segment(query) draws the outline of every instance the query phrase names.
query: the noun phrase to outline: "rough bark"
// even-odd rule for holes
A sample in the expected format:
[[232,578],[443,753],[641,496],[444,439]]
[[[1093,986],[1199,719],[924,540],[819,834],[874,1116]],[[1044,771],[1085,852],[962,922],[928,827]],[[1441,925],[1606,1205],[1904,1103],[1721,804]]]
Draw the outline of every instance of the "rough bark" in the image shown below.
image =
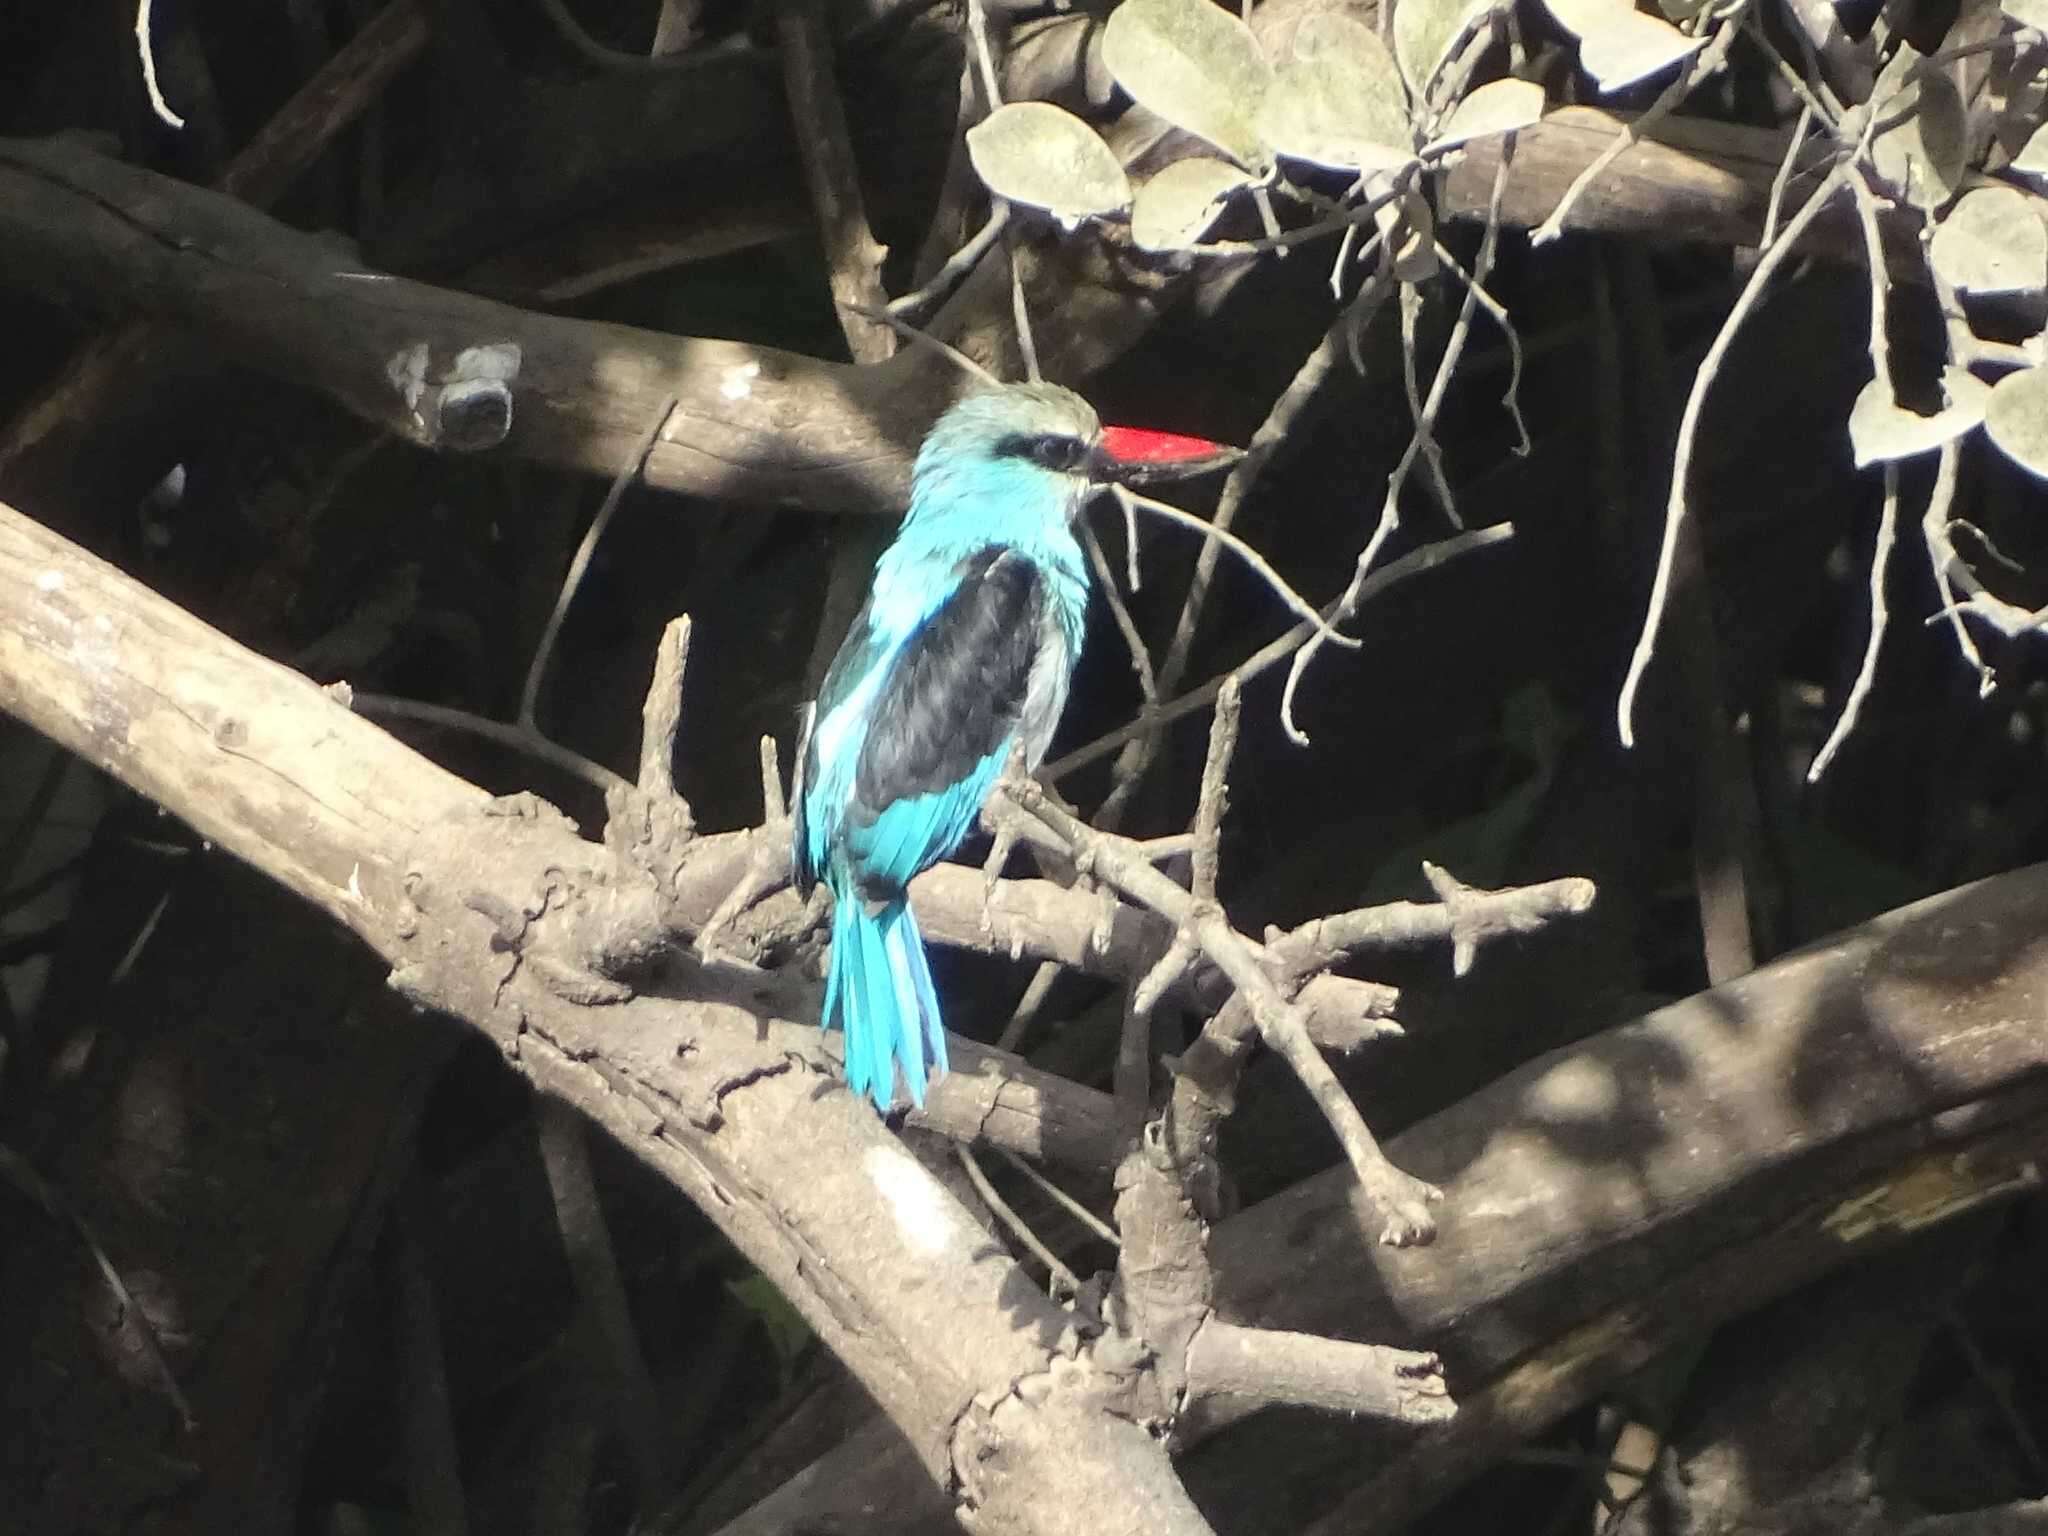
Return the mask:
[[1108,1531],[1193,1536],[1208,1529],[1128,1403],[1144,1397],[1149,1375],[1126,1340],[1086,1332],[986,1241],[978,1225],[819,1060],[760,1030],[760,1006],[713,972],[692,980],[690,999],[637,996],[593,1007],[587,998],[620,996],[576,970],[576,930],[645,895],[632,875],[537,801],[494,802],[348,712],[332,694],[255,655],[9,509],[0,517],[0,705],[190,821],[198,830],[340,921],[394,966],[393,983],[416,1001],[455,1014],[488,1033],[538,1085],[576,1105],[695,1200],[846,1361],[975,1529],[1048,1535]]
[[[232,360],[326,394],[353,412],[427,446],[503,452],[607,475],[629,460],[670,399],[678,401],[645,464],[647,482],[667,490],[831,511],[893,512],[902,505],[915,443],[962,377],[920,348],[865,369],[774,350],[542,314],[370,270],[345,246],[290,230],[233,199],[119,163],[69,143],[0,142],[0,245],[11,281],[95,311],[118,310],[193,329]],[[1630,148],[1581,205],[1573,224],[1671,239],[1754,240],[1782,142],[1759,130],[1664,123],[1657,142]],[[1081,378],[1114,357],[1179,291],[1175,278],[1122,267],[1095,241],[1030,252],[1033,279],[1070,297],[1044,306],[1040,348],[1054,377]],[[1534,223],[1554,207],[1571,177],[1613,139],[1622,121],[1593,111],[1569,111],[1520,134],[1505,206],[1510,222]],[[939,328],[990,359],[999,348],[980,318],[1008,311],[1008,282],[999,260],[977,273],[940,319]],[[1480,143],[1450,172],[1443,199],[1449,217],[1484,216],[1498,145]],[[517,346],[517,372],[495,393],[461,361],[470,348]]]

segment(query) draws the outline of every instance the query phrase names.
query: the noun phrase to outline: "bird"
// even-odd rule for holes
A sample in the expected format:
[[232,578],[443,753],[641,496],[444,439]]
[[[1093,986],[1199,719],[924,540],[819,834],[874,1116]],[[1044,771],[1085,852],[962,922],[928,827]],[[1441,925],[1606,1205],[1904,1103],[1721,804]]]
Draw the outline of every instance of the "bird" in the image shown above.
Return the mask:
[[875,568],[869,595],[824,677],[799,745],[793,816],[794,878],[805,899],[822,883],[833,896],[831,940],[821,1025],[843,1029],[846,1083],[887,1113],[899,1074],[912,1102],[922,1107],[927,1082],[948,1065],[940,1005],[906,889],[914,877],[953,852],[974,824],[985,798],[1011,759],[1035,770],[1053,739],[1085,637],[1091,575],[1076,526],[1091,496],[1111,479],[1148,480],[1225,461],[1234,452],[1203,439],[1102,425],[1092,406],[1066,387],[1035,382],[981,388],[952,405],[928,432],[915,459],[907,513]]

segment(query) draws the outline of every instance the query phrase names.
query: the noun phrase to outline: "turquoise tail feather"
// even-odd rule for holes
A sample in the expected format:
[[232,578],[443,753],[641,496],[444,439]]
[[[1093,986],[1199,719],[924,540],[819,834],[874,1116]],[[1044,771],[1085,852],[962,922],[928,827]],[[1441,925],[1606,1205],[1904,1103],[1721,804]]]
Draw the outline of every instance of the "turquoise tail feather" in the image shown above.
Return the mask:
[[845,1068],[848,1085],[886,1111],[891,1104],[899,1070],[913,1102],[921,1107],[928,1078],[947,1069],[947,1054],[938,1003],[919,930],[905,900],[899,898],[871,912],[859,894],[835,890],[833,937],[823,1014],[828,1027],[837,1022],[845,1034]]

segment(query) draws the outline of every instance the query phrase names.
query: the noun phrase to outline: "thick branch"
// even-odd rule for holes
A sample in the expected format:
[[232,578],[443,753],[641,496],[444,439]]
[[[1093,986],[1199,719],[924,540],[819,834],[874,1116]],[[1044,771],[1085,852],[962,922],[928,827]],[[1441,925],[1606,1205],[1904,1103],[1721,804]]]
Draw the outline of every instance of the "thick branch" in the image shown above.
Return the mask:
[[[1521,1438],[1595,1396],[1668,1345],[1957,1211],[2036,1189],[2048,1121],[2041,1097],[2048,1052],[2036,1001],[2048,985],[2039,914],[2048,904],[2048,865],[2038,865],[1907,906],[1719,987],[1529,1063],[1389,1141],[1388,1155],[1446,1191],[1435,1244],[1397,1250],[1368,1242],[1356,1219],[1356,1185],[1348,1167],[1332,1169],[1215,1226],[1210,1243],[1219,1313],[1238,1323],[1430,1348],[1441,1354],[1461,1412],[1322,1530],[1393,1529]],[[832,1452],[772,1504],[856,1536],[936,1536],[937,1522],[906,1519],[905,1476],[858,1455]],[[1229,1419],[1182,1424],[1190,1441]],[[863,1517],[861,1505],[892,1510],[885,1523]]]
[[[1073,1342],[1068,1319],[987,1244],[978,1225],[833,1075],[763,1031],[754,1012],[706,987],[690,1002],[626,996],[575,970],[579,930],[637,902],[636,876],[537,801],[495,802],[389,739],[310,682],[256,656],[8,508],[0,511],[0,705],[179,814],[212,839],[338,918],[394,964],[394,986],[489,1033],[535,1082],[579,1107],[691,1197],[786,1295],[896,1422],[931,1475],[983,1529],[1061,1536],[1096,1530],[1199,1536],[1209,1528],[1182,1493],[1163,1448],[1136,1425],[1151,1383],[1128,1340],[1099,1361],[1093,1344]],[[621,998],[607,1007],[587,1006],[576,997]]]
[[[678,402],[673,419],[647,458],[645,479],[661,489],[828,510],[892,511],[902,506],[914,446],[958,381],[952,370],[916,355],[866,370],[765,348],[540,314],[371,271],[330,240],[290,230],[233,199],[112,161],[70,143],[0,140],[0,245],[9,282],[95,310],[126,308],[202,331],[220,352],[264,372],[318,389],[359,415],[428,447],[490,448],[610,476],[628,459],[667,398]],[[509,344],[517,349],[502,411],[461,414],[464,352]]]

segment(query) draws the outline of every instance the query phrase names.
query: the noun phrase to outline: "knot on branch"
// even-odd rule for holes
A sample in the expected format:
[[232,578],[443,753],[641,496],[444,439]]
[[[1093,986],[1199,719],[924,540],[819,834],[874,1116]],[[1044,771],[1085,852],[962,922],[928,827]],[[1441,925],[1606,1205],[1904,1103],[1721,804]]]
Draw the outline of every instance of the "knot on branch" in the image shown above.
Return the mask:
[[516,341],[500,341],[462,348],[443,370],[434,370],[430,344],[422,339],[390,356],[385,365],[385,375],[404,403],[415,438],[422,446],[472,452],[498,447],[509,436],[513,418],[513,387],[522,366],[522,349]]
[[[611,859],[604,850],[581,839],[574,824],[556,808],[528,793],[488,801],[479,813],[448,816],[424,829],[405,860],[409,959],[402,968],[410,991],[433,990],[436,958],[459,955],[464,921],[480,917],[489,925],[489,948],[509,960],[494,982],[500,995],[522,965],[555,996],[584,1006],[622,1002],[635,994],[627,979],[653,962],[664,944],[659,895],[651,876]],[[460,991],[460,979],[443,974],[439,985]]]

